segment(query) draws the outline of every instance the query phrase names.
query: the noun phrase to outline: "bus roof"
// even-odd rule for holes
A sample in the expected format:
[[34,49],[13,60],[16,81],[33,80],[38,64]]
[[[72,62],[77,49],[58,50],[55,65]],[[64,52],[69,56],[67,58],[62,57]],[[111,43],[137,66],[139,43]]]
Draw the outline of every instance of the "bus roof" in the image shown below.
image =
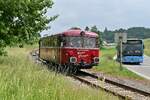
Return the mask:
[[122,43],[125,44],[142,44],[143,42],[143,40],[141,39],[128,39],[126,43]]

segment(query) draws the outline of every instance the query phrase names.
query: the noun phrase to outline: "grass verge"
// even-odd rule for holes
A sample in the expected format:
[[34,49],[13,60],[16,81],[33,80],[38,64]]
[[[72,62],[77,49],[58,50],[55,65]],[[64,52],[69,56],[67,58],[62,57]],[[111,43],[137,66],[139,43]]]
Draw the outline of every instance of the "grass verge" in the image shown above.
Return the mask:
[[146,39],[145,41],[144,39],[145,50],[144,51],[146,55],[150,56],[150,39]]
[[1,56],[0,59],[0,99],[3,100],[118,100],[118,97],[116,97],[112,95],[100,90],[98,91],[94,89],[89,88],[74,84],[67,78],[61,75],[55,75],[55,73],[50,71],[45,67],[41,65],[37,65],[30,61],[27,56],[29,52],[29,51],[33,49],[33,47],[29,46],[26,47],[28,48],[7,48],[8,54],[8,56]]

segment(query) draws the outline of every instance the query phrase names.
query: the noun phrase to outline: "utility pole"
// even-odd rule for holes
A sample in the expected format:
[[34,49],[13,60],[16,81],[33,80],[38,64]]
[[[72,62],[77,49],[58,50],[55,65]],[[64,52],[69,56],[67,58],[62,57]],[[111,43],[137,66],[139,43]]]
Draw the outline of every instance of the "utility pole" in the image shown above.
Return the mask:
[[121,37],[119,37],[119,45],[120,49],[119,47],[120,51],[119,49],[120,53],[119,56],[120,54],[120,70],[122,70],[123,69],[122,64],[122,48],[123,38]]
[[123,59],[122,55],[123,57],[122,52],[123,54],[123,45],[122,44],[127,42],[127,33],[116,33],[115,36],[115,42],[117,43],[117,47],[120,47],[118,48],[117,49],[117,59],[119,60],[120,66],[120,70],[124,69],[123,68],[122,64],[123,60],[122,57]]

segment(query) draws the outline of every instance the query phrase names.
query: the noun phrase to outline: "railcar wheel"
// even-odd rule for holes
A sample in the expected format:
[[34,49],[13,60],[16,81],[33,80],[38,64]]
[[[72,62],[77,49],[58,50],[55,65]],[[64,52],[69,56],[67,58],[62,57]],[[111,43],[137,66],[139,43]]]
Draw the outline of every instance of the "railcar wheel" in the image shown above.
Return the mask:
[[70,73],[70,65],[67,65],[67,69],[66,72],[68,76]]
[[70,74],[74,74],[75,69],[75,65],[71,64]]
[[62,72],[63,69],[62,65],[58,64],[58,71],[59,73]]
[[73,70],[73,74],[76,74],[78,71],[79,70],[77,66],[74,66]]
[[67,74],[67,65],[64,65],[62,66],[63,68],[62,72],[65,74]]
[[56,65],[54,65],[54,70],[57,74],[58,72],[58,66]]

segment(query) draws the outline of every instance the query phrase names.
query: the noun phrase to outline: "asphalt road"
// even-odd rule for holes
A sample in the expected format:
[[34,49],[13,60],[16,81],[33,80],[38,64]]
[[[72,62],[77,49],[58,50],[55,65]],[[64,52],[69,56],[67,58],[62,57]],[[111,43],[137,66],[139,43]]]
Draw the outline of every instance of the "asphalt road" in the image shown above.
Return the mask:
[[150,57],[146,56],[144,56],[144,62],[139,65],[125,65],[123,66],[135,73],[145,78],[150,80]]

